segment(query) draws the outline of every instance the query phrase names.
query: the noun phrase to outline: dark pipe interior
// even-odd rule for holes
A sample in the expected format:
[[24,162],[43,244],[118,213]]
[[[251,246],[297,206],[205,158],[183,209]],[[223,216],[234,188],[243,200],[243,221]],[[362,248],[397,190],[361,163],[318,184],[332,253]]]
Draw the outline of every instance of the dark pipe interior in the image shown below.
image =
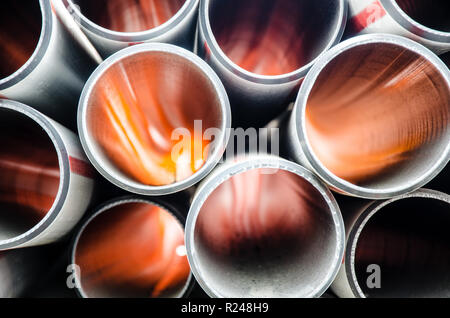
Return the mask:
[[338,1],[332,0],[310,0],[302,1],[280,0],[241,0],[215,1],[211,0],[209,10],[211,27],[214,35],[223,52],[235,63],[246,70],[261,75],[280,75],[292,72],[309,63],[319,55],[330,41],[339,21],[338,12]]
[[403,186],[408,183],[414,182],[426,173],[441,157],[447,146],[450,136],[450,94],[448,83],[441,70],[437,69],[431,62],[416,53],[398,45],[383,43],[371,43],[350,48],[333,59],[320,73],[309,96],[305,112],[307,137],[316,156],[325,167],[335,175],[353,184],[372,189],[383,189]]
[[303,178],[291,172],[280,170],[255,169],[235,175],[220,185],[208,198],[199,212],[194,232],[196,257],[203,279],[215,290],[225,297],[301,297],[310,293],[312,288],[323,282],[324,276],[334,264],[331,261],[336,249],[335,227],[327,204],[319,192]]
[[120,32],[136,32],[149,30],[158,26],[166,22],[180,10],[186,0],[94,0],[75,0],[74,3],[79,6],[81,13],[93,22],[107,29]]
[[[448,228],[450,223],[450,204],[435,199],[415,198],[409,198],[393,202],[380,210],[370,219],[362,231],[356,247],[355,268],[359,284],[365,294],[370,297],[450,297],[450,232]],[[368,288],[366,282],[369,274],[365,271],[370,264],[376,264],[380,266],[381,272],[381,288]]]
[[409,16],[414,20],[419,23],[427,27],[440,31],[450,32],[450,1],[446,0],[395,0],[401,9]]
[[59,188],[60,172],[57,153],[51,140],[45,131],[39,125],[29,118],[12,110],[0,109],[0,116],[0,164],[0,240],[10,239],[18,236],[29,230],[34,226],[45,216],[52,206]]
[[2,0],[0,3],[0,79],[5,78],[12,74],[25,64],[32,55],[39,41],[42,23],[42,16],[40,8],[40,4],[38,0],[28,1]]

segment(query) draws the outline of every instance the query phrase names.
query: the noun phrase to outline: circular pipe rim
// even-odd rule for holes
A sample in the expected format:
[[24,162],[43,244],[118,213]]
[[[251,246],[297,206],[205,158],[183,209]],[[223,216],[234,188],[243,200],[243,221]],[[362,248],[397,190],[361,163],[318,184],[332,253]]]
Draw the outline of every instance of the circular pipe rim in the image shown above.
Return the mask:
[[60,179],[57,193],[52,206],[45,216],[34,226],[23,234],[7,240],[0,240],[0,250],[11,249],[27,243],[38,236],[43,232],[50,227],[57,217],[65,202],[68,195],[70,180],[70,165],[68,152],[64,143],[61,137],[48,118],[43,115],[36,110],[24,104],[9,100],[0,99],[0,109],[6,109],[17,112],[31,119],[42,128],[51,140],[57,154],[60,171]]
[[214,56],[226,70],[233,73],[246,80],[259,84],[284,84],[302,79],[316,62],[320,55],[327,51],[341,41],[345,29],[347,18],[347,1],[343,0],[338,0],[339,7],[338,18],[338,24],[326,47],[311,62],[292,72],[280,75],[260,75],[246,70],[235,63],[229,58],[227,56],[220,47],[216,39],[212,30],[209,18],[209,5],[212,0],[202,0],[200,4],[199,25],[199,30],[202,30],[205,37],[206,43]]
[[381,4],[388,14],[398,23],[404,28],[410,32],[420,37],[433,41],[446,43],[450,44],[450,32],[441,31],[434,29],[428,27],[418,22],[413,19],[402,10],[395,0],[379,0]]
[[346,273],[349,278],[349,285],[354,295],[359,298],[366,298],[358,282],[354,265],[355,261],[356,249],[359,237],[367,223],[373,216],[383,208],[390,204],[400,200],[414,198],[434,199],[440,201],[448,203],[450,206],[450,195],[438,191],[426,189],[420,189],[413,192],[399,196],[383,201],[377,201],[370,204],[358,218],[350,231],[348,239],[345,248],[345,269]]
[[91,32],[99,36],[113,41],[134,43],[133,42],[149,41],[154,38],[156,38],[164,34],[179,24],[192,12],[197,8],[199,0],[186,0],[182,7],[177,12],[177,13],[164,23],[154,28],[148,30],[136,32],[122,32],[110,30],[95,23],[82,14],[78,8],[74,3],[73,0],[63,0],[65,5],[75,16],[77,23]]
[[29,59],[17,70],[15,72],[4,78],[0,79],[0,90],[7,89],[18,83],[28,76],[37,66],[41,61],[45,55],[49,46],[52,32],[53,28],[53,15],[51,5],[48,0],[39,0],[40,7],[42,16],[42,24],[38,43]]
[[296,100],[294,109],[292,115],[295,121],[295,135],[298,139],[303,153],[314,171],[328,184],[334,188],[347,194],[363,198],[372,199],[386,199],[409,192],[416,190],[432,180],[446,165],[450,159],[450,142],[447,146],[440,157],[428,171],[420,177],[406,185],[383,189],[371,189],[355,185],[343,179],[336,176],[323,165],[315,154],[307,137],[306,124],[306,118],[305,114],[309,95],[317,79],[326,66],[339,55],[355,47],[368,44],[381,43],[389,44],[400,46],[421,56],[426,58],[441,74],[447,83],[450,90],[450,71],[440,58],[427,48],[412,40],[400,36],[389,34],[368,34],[354,37],[337,45],[320,57],[308,74],[303,82]]
[[201,209],[207,199],[221,184],[235,175],[251,170],[258,169],[281,169],[296,174],[311,184],[322,196],[330,210],[331,216],[335,225],[336,233],[336,251],[334,256],[333,265],[323,283],[315,292],[311,297],[317,297],[323,294],[332,283],[339,270],[344,254],[345,235],[343,219],[338,205],[331,192],[312,172],[297,164],[281,158],[273,156],[256,156],[236,163],[226,163],[216,169],[199,187],[192,200],[191,206],[187,217],[185,231],[185,241],[188,259],[192,272],[198,283],[209,296],[215,298],[224,298],[221,294],[209,285],[203,278],[200,273],[195,249],[194,236],[196,222]]
[[[229,136],[227,129],[231,127],[231,113],[230,104],[224,87],[220,80],[208,64],[191,52],[179,47],[170,44],[158,43],[145,43],[126,48],[114,54],[104,61],[92,74],[86,83],[80,98],[78,110],[78,127],[81,143],[86,154],[90,161],[100,174],[113,184],[123,189],[136,194],[147,195],[163,195],[175,193],[186,189],[192,186],[207,176],[220,160],[228,142]],[[106,168],[96,160],[95,156],[91,150],[93,148],[92,143],[88,137],[90,134],[87,125],[87,112],[89,97],[96,83],[110,67],[121,60],[136,54],[146,52],[162,52],[176,55],[188,61],[196,66],[203,73],[213,86],[219,100],[222,117],[220,140],[213,152],[207,159],[204,165],[198,171],[188,178],[181,181],[166,185],[160,186],[154,186],[139,184],[135,182],[132,184],[111,170]]]
[[[112,208],[129,203],[141,203],[150,204],[160,208],[166,211],[176,218],[179,223],[183,227],[185,220],[182,215],[173,208],[166,204],[157,200],[152,200],[144,198],[135,197],[131,195],[115,198],[117,199],[112,199],[96,208],[91,216],[82,222],[82,225],[76,231],[76,233],[72,239],[70,255],[70,264],[76,264],[75,260],[77,247],[81,236],[86,228],[96,217]],[[192,278],[192,272],[191,270],[189,276],[183,288],[180,292],[178,299],[187,296],[193,287],[194,280]],[[81,298],[90,298],[85,292],[82,286],[79,275],[74,275],[75,285],[80,287],[75,288],[77,295]]]

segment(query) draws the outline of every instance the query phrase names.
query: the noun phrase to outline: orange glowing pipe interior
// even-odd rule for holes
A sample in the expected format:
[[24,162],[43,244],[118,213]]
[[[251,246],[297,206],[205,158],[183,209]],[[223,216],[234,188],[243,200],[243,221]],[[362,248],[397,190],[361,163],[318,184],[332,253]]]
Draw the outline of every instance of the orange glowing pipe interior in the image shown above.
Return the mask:
[[184,250],[184,231],[180,223],[172,214],[157,206],[146,203],[125,203],[112,208],[93,219],[83,231],[76,248],[75,262],[80,266],[82,287],[89,297],[169,297],[183,288],[187,281],[190,273],[189,265]]
[[[330,63],[321,73],[309,97],[306,110],[306,123],[307,135],[314,152],[323,165],[338,177],[358,185],[368,185],[383,179],[389,174],[401,171],[408,164],[415,164],[414,158],[419,158],[428,151],[432,153],[432,147],[441,147],[449,141],[445,137],[448,131],[450,116],[450,95],[447,84],[438,71],[431,63],[414,53],[393,45],[382,44],[372,45],[355,48],[342,54]],[[416,165],[415,174],[429,167]]]
[[287,74],[296,70],[309,63],[324,49],[335,19],[332,5],[325,8],[323,4],[318,1],[265,0],[235,0],[219,1],[210,1],[210,22],[213,33],[222,51],[236,64],[248,71],[256,74],[271,76]]
[[38,43],[40,35],[42,22],[42,17],[40,9],[39,1],[24,1],[20,2],[11,0],[4,0],[0,2],[0,78],[4,78],[12,74],[25,64],[32,55]]
[[60,171],[57,153],[51,140],[41,127],[28,118],[22,117],[18,120],[9,118],[11,114],[3,111],[0,123],[0,134],[5,137],[0,139],[0,227],[7,229],[2,235],[13,236],[18,235],[28,230],[38,223],[47,213],[51,208],[58,193],[60,178]]
[[79,0],[73,2],[79,6],[81,13],[93,22],[107,29],[120,32],[137,32],[149,30],[159,26],[166,22],[176,14],[182,7],[186,0],[98,0],[95,1]]
[[[210,82],[195,66],[180,57],[168,53],[148,52],[134,55],[118,62],[108,69],[96,84],[90,98],[89,125],[95,139],[104,152],[117,168],[135,181],[148,185],[166,185],[188,178],[201,168],[207,159],[210,140],[204,140],[203,134],[207,128],[220,126],[220,116],[217,96]],[[173,138],[174,131],[181,128],[189,133],[184,138]],[[195,128],[195,120],[201,121],[201,127]]]

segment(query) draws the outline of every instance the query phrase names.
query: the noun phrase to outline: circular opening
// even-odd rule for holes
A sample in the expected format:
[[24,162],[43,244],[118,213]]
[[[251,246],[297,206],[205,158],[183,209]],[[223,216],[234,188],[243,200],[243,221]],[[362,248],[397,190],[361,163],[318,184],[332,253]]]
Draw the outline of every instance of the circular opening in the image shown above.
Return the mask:
[[298,175],[285,170],[261,168],[243,172],[233,176],[218,186],[202,205],[195,223],[193,244],[195,263],[201,280],[219,297],[299,297],[316,296],[324,286],[332,268],[337,266],[335,257],[337,246],[336,226],[330,208],[322,195],[313,185]]
[[136,298],[181,297],[184,293],[189,280],[190,270],[186,255],[184,243],[184,231],[182,226],[175,216],[166,210],[152,203],[140,202],[125,202],[106,209],[91,219],[81,232],[76,243],[74,253],[74,261],[80,268],[80,280],[83,296],[95,298],[102,297],[127,297]]
[[40,7],[40,1],[22,1],[4,0],[0,2],[0,79],[6,78],[14,73],[22,67],[30,58],[34,52],[38,44],[41,32],[42,24],[42,15]]
[[430,168],[436,165],[448,150],[450,110],[450,93],[447,75],[425,57],[402,46],[389,43],[365,43],[347,49],[331,60],[320,73],[308,97],[305,112],[306,135],[310,146],[319,162],[334,175],[354,185],[376,191],[416,185],[427,175],[431,173]]
[[209,18],[212,31],[215,38],[221,49],[228,58],[242,68],[255,74],[270,76],[281,75],[296,71],[312,61],[328,47],[336,35],[336,28],[341,24],[340,10],[341,2],[336,0],[328,0],[318,1],[314,0],[302,1],[270,0],[239,0],[217,1],[209,0]]
[[446,0],[394,0],[403,11],[412,19],[426,27],[440,31],[446,32],[450,32],[450,21],[449,17],[450,7],[450,2]]
[[[162,186],[175,184],[196,175],[212,156],[216,139],[223,133],[224,117],[221,98],[216,86],[201,68],[185,57],[164,51],[145,51],[126,56],[108,67],[94,83],[87,100],[86,120],[91,151],[98,166],[104,169],[116,179],[122,180],[136,188],[143,186]],[[212,137],[207,132],[213,132]]]
[[[430,198],[411,197],[392,202],[379,210],[370,218],[362,229],[356,245],[354,266],[358,283],[366,297],[450,297],[450,237],[448,229],[450,222],[450,203]],[[374,286],[366,283],[368,279],[372,284],[374,278],[370,278],[367,269],[372,263],[379,266],[379,288],[368,288]]]
[[16,111],[3,108],[0,112],[0,133],[2,137],[0,142],[0,242],[13,239],[27,232],[38,224],[52,208],[59,189],[60,179],[60,170],[57,152],[53,143],[49,136],[40,125],[27,116]]
[[80,11],[83,15],[94,23],[102,27],[113,31],[122,32],[135,32],[146,31],[157,27],[163,24],[172,18],[183,6],[186,0],[129,0],[99,0],[93,1],[89,0],[74,0],[73,3],[79,7]]

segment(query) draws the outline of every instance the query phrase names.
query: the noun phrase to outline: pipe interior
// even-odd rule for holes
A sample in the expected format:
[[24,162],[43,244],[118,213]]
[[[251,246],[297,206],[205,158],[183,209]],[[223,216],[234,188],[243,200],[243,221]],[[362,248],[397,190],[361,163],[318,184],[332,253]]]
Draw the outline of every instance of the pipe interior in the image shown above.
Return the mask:
[[123,32],[135,32],[146,31],[158,27],[173,17],[183,6],[186,0],[94,0],[74,0],[73,3],[79,7],[80,11],[83,15],[94,23],[112,31]]
[[[450,297],[450,235],[448,229],[450,222],[450,203],[434,199],[414,197],[399,200],[389,204],[373,215],[362,230],[356,246],[355,261],[355,269],[359,285],[367,297],[446,297]],[[367,267],[372,263],[380,266],[380,288],[369,288],[366,281],[371,273],[367,273]]]
[[450,2],[447,0],[392,0],[397,3],[400,8],[410,17],[417,22],[427,27],[440,31],[446,32],[450,32],[450,20],[449,16],[450,8]]
[[58,192],[60,180],[60,172],[57,152],[51,139],[41,126],[28,117],[18,112],[2,108],[0,112],[0,135],[3,136],[0,141],[0,241],[14,238],[28,231],[41,221],[52,207]]
[[158,298],[181,297],[189,278],[190,270],[186,255],[184,243],[184,229],[178,220],[168,211],[150,203],[135,202],[129,202],[117,205],[97,215],[83,230],[75,247],[75,262],[80,268],[80,279],[81,287],[87,297],[98,298],[118,297],[123,298]]
[[298,175],[284,170],[264,169],[254,169],[233,176],[216,188],[201,207],[194,229],[194,256],[198,270],[202,278],[212,290],[224,297],[301,297],[310,296],[324,281],[324,277],[336,264],[332,263],[336,250],[336,229],[329,208],[321,194],[307,181]]
[[240,0],[216,1],[210,0],[209,11],[210,22],[212,31],[221,49],[233,62],[249,72],[261,75],[280,75],[292,72],[306,65],[317,57],[323,51],[333,38],[334,33],[340,22],[339,15],[339,1],[333,0],[324,0],[320,1],[312,0],[301,1],[281,0]]
[[202,136],[209,128],[218,130],[221,126],[223,118],[219,96],[211,81],[200,68],[185,58],[169,53],[153,51],[138,53],[124,58],[107,69],[95,84],[88,100],[87,116],[88,126],[93,135],[94,153],[100,163],[130,183],[154,186],[168,185],[186,179],[196,173],[208,159],[213,147],[214,135],[211,142]]
[[306,113],[306,134],[313,151],[320,162],[334,175],[356,185],[370,189],[383,189],[403,186],[415,182],[435,164],[443,154],[450,139],[449,123],[450,115],[450,90],[442,71],[436,68],[430,61],[419,55],[398,45],[383,43],[369,43],[348,49],[329,62],[319,75],[307,100]]
[[0,3],[0,79],[8,77],[21,68],[30,58],[37,47],[41,33],[42,21],[42,15],[39,1],[25,1],[3,0]]

